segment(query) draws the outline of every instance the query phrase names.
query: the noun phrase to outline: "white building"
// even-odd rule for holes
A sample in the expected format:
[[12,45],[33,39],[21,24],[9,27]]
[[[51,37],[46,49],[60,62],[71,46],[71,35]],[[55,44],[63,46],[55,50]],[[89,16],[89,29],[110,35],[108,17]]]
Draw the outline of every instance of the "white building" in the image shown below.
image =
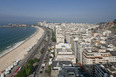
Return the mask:
[[71,46],[68,44],[60,43],[56,45],[55,54],[55,60],[64,61],[73,61],[71,62],[76,63],[76,59],[74,53],[71,49]]
[[56,43],[64,43],[65,37],[64,36],[64,32],[61,28],[57,27],[56,32]]

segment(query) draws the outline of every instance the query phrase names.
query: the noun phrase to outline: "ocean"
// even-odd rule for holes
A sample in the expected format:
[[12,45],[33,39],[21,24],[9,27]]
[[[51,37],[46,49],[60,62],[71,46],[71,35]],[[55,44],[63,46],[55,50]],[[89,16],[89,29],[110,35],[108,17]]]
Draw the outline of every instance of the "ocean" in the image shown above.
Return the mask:
[[12,28],[8,27],[0,27],[0,55],[4,53],[5,52],[7,52],[11,50],[19,45],[25,41],[23,40],[25,40],[36,32],[36,28],[32,27],[10,27]]

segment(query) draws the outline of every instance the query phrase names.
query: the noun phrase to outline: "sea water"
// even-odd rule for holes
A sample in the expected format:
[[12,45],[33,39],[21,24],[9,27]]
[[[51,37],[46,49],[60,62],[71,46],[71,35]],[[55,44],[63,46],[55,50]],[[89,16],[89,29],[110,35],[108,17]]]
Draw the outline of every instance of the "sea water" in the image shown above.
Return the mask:
[[4,54],[5,54],[11,50],[15,48],[21,44],[28,38],[35,33],[37,29],[33,27],[0,27],[0,56]]

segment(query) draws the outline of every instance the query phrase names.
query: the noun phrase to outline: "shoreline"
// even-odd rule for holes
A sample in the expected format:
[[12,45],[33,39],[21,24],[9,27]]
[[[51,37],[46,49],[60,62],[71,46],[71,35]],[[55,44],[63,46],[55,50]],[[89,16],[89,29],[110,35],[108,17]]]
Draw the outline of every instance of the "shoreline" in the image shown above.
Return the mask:
[[18,46],[6,54],[0,57],[0,72],[5,70],[8,66],[12,65],[14,61],[23,59],[24,58],[27,53],[28,55],[28,51],[38,42],[38,38],[39,40],[42,36],[44,32],[45,31],[41,28],[36,26],[35,29],[36,27],[37,31],[29,37],[28,38],[23,41],[25,42],[23,42]]
[[[14,45],[13,47],[12,45],[12,47],[7,49],[1,52],[4,52],[0,54],[0,58],[6,55],[12,51],[16,48],[18,47],[27,41],[32,37],[35,35],[37,35],[35,34],[39,31],[36,27],[37,31],[36,32],[24,40],[20,41],[13,44],[13,45]],[[16,45],[18,44],[20,45]],[[15,45],[14,44],[17,44]]]

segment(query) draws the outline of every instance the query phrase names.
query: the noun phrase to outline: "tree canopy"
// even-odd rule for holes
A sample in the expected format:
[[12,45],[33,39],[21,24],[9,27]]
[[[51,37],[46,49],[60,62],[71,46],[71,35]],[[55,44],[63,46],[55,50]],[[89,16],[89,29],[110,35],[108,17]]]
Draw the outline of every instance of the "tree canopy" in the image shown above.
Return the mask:
[[116,23],[116,19],[115,18],[113,22],[114,22],[115,25]]

